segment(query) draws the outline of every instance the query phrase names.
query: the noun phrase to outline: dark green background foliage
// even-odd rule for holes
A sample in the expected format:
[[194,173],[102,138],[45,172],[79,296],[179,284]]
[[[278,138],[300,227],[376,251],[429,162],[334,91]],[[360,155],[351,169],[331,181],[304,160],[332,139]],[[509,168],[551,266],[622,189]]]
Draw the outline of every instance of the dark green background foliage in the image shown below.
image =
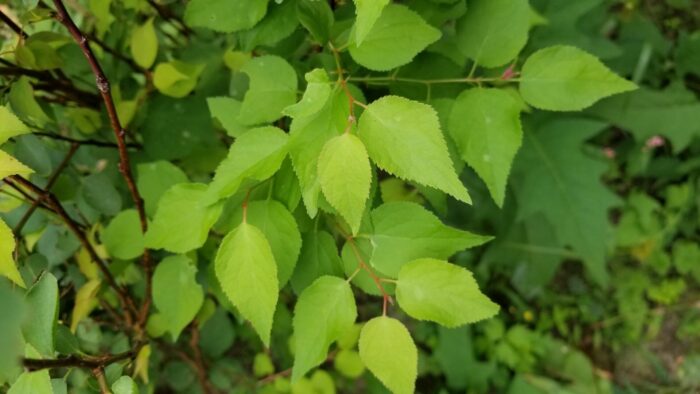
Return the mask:
[[684,393],[700,391],[700,193],[700,2],[691,0],[81,0],[63,1],[11,0],[0,3],[0,221],[0,391],[12,393],[356,393]]

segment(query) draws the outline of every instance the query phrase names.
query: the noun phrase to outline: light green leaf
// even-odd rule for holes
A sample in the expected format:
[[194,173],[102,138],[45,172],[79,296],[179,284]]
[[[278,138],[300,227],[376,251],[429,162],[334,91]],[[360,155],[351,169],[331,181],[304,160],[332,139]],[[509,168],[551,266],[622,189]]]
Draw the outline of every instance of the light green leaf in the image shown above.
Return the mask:
[[327,231],[312,231],[305,234],[303,239],[301,251],[297,265],[291,280],[292,287],[298,295],[317,278],[324,275],[343,276],[343,271],[342,264],[334,238]]
[[385,316],[381,316],[368,321],[362,328],[359,341],[359,354],[366,367],[388,388],[395,394],[414,394],[415,381],[417,377],[417,368],[418,360],[417,349],[406,327],[398,320]]
[[27,292],[26,299],[28,315],[23,325],[22,330],[25,341],[30,344],[43,356],[48,357],[54,357],[54,335],[58,313],[58,301],[59,297],[58,284],[56,279],[51,273],[45,272],[33,286]]
[[[352,42],[349,47],[351,57],[359,64],[369,69],[377,71],[386,71],[407,64],[418,54],[441,37],[441,31],[428,24],[417,14],[405,6],[396,4],[388,4],[365,37],[361,44]],[[375,0],[367,0],[366,3],[375,2]]]
[[240,109],[242,104],[240,101],[230,97],[211,97],[206,99],[212,117],[218,120],[226,131],[228,135],[237,138],[250,128],[249,127],[239,122],[238,117],[240,113]]
[[12,385],[7,392],[7,394],[54,394],[48,369],[38,371],[22,373]]
[[156,32],[153,23],[155,18],[151,17],[144,24],[135,28],[132,33],[130,43],[131,54],[136,64],[146,69],[150,68],[153,64],[156,58],[158,50],[158,42]]
[[357,45],[361,45],[365,38],[369,33],[385,7],[389,4],[390,0],[354,0],[356,11],[355,34],[355,41]]
[[139,394],[139,390],[138,385],[134,382],[132,378],[128,376],[122,376],[114,382],[111,387],[114,394]]
[[[351,282],[367,294],[381,296],[382,293],[371,275],[364,269],[357,270],[362,267],[360,261],[368,265],[373,251],[373,246],[370,239],[357,237],[352,242],[348,241],[342,246],[341,256],[344,272],[347,277],[354,276]],[[394,291],[394,284],[386,281],[382,286],[387,294],[391,295]],[[389,278],[387,276],[375,269],[375,275],[381,279]]]
[[10,138],[30,132],[30,129],[6,106],[0,106],[0,145],[6,142]]
[[322,276],[305,289],[298,299],[294,312],[293,327],[294,327],[295,355],[292,373],[292,382],[297,381],[311,369],[322,363],[326,358],[329,346],[346,332],[351,329],[357,317],[357,312],[354,297],[350,286],[344,279],[331,276]]
[[299,0],[297,3],[297,15],[300,22],[310,33],[316,42],[324,45],[328,42],[334,22],[334,16],[333,11],[328,3],[323,1],[305,0]]
[[303,200],[309,216],[315,217],[318,207],[318,196],[321,190],[318,174],[318,159],[321,151],[326,142],[341,133],[347,125],[347,121],[349,114],[347,99],[341,89],[335,89],[330,98],[322,110],[310,116],[293,118],[290,128],[290,156],[301,187]]
[[51,120],[37,101],[35,97],[34,90],[27,76],[23,76],[13,83],[10,89],[9,98],[10,105],[14,113],[25,123],[41,128],[51,121]]
[[235,194],[246,179],[251,179],[255,181],[262,181],[272,176],[280,167],[286,155],[288,135],[276,127],[268,126],[249,130],[239,137],[231,147],[228,156],[218,166],[213,180],[209,185],[204,203],[210,204]]
[[417,182],[443,191],[466,203],[472,203],[469,194],[459,179],[452,164],[436,112],[428,105],[396,96],[385,96],[371,103],[359,118],[358,132],[368,151],[370,158],[382,169],[401,178]]
[[296,102],[297,92],[297,76],[293,67],[283,58],[271,55],[254,58],[245,64],[241,71],[247,74],[249,78],[249,88],[244,97],[239,116],[238,121],[246,125],[254,125],[272,122],[280,118],[284,109]]
[[157,265],[153,275],[153,300],[154,304],[166,322],[167,329],[171,334],[175,342],[184,328],[194,319],[204,300],[202,288],[196,281],[197,267],[185,256],[168,256]]
[[265,16],[269,0],[191,0],[187,5],[185,12],[184,19],[187,24],[192,27],[203,27],[219,32],[228,33],[251,28]]
[[353,234],[358,232],[369,194],[372,175],[368,154],[361,140],[351,133],[344,133],[343,135],[335,137],[327,142],[320,154],[318,163],[319,179],[323,193],[327,200],[343,217],[351,227]]
[[372,211],[371,216],[374,231],[370,238],[374,248],[370,261],[371,265],[381,272],[395,278],[402,266],[412,260],[423,257],[430,257],[444,260],[459,251],[479,245],[489,241],[492,237],[478,235],[446,226],[434,215],[423,207],[415,203],[407,202],[394,202],[384,204]]
[[539,50],[530,56],[523,66],[520,79],[520,92],[527,103],[537,108],[555,111],[574,111],[586,108],[602,98],[624,92],[633,90],[637,88],[635,84],[620,77],[611,71],[593,55],[571,46],[558,45]]
[[177,60],[173,60],[166,63],[159,63],[156,67],[153,76],[153,81],[154,85],[162,94],[177,98],[182,98],[188,95],[194,89],[201,74],[204,70],[204,65],[187,63]]
[[113,218],[102,234],[101,238],[110,255],[119,259],[126,260],[132,259],[142,255],[144,248],[144,240],[140,225],[140,221],[138,213],[135,209],[130,209],[121,212]]
[[469,0],[468,9],[464,16],[457,23],[457,44],[461,52],[482,66],[491,68],[503,65],[514,59],[526,44],[530,25],[530,13],[528,0]]
[[399,273],[396,288],[396,296],[400,306],[408,314],[415,319],[432,321],[448,327],[455,327],[493,317],[499,311],[499,306],[493,302],[480,291],[476,282],[470,272],[463,268],[437,259],[424,258],[412,261],[404,265]]
[[71,319],[70,332],[75,333],[80,322],[82,320],[87,317],[98,304],[98,300],[96,297],[98,291],[101,284],[101,279],[91,279],[79,288],[75,297],[75,301],[71,315]]
[[6,277],[16,284],[24,288],[26,286],[19,272],[14,259],[14,253],[16,244],[13,232],[1,218],[0,220],[0,275]]
[[222,241],[215,260],[215,273],[224,292],[240,312],[243,317],[250,321],[264,344],[269,347],[273,317],[278,299],[279,285],[277,277],[277,268],[271,248],[263,233],[253,225],[244,222],[238,227],[229,233]]
[[223,205],[219,203],[212,205],[203,205],[202,201],[207,191],[207,185],[195,183],[182,183],[172,187],[165,192],[159,202],[157,211],[145,237],[146,247],[154,249],[163,249],[175,253],[184,253],[202,246],[206,240],[210,229],[219,217],[222,211]]
[[283,114],[292,118],[303,117],[307,117],[316,114],[325,106],[331,95],[332,91],[332,87],[325,70],[321,69],[315,69],[305,74],[305,78],[307,82],[307,87],[302,98],[299,102],[284,109]]
[[522,130],[520,122],[520,105],[508,92],[498,89],[488,89],[476,88],[466,90],[459,95],[453,107],[449,120],[449,131],[458,148],[462,158],[473,168],[485,183],[496,203],[501,207],[505,199],[506,185],[512,162],[522,142]]
[[[300,251],[302,243],[301,235],[294,217],[280,202],[274,200],[250,201],[247,210],[247,221],[261,231],[269,242],[277,267],[278,281],[281,289],[288,282],[294,271]],[[232,219],[233,224],[242,222],[242,209],[236,212]]]
[[166,161],[157,161],[154,162],[138,164],[137,169],[137,187],[145,203],[145,209],[149,216],[154,216],[161,197],[168,189],[176,184],[188,182],[187,176],[178,166]]
[[33,170],[23,164],[13,157],[1,150],[0,151],[0,179],[13,175],[19,175],[25,177],[34,172]]
[[276,1],[269,5],[267,15],[253,28],[237,34],[239,46],[246,51],[253,51],[256,47],[263,46],[274,46],[284,39],[290,36],[296,29],[299,24],[299,19],[296,12],[296,0],[288,1]]
[[513,165],[513,189],[518,205],[518,218],[523,219],[543,214],[547,221],[554,226],[556,236],[562,246],[571,246],[576,253],[582,257],[587,268],[593,278],[599,283],[603,284],[607,281],[606,262],[605,257],[608,243],[612,237],[607,211],[618,202],[616,196],[601,183],[601,176],[608,167],[608,163],[587,156],[582,150],[583,143],[607,127],[603,123],[582,119],[559,119],[542,124],[535,130],[525,133],[524,144]]

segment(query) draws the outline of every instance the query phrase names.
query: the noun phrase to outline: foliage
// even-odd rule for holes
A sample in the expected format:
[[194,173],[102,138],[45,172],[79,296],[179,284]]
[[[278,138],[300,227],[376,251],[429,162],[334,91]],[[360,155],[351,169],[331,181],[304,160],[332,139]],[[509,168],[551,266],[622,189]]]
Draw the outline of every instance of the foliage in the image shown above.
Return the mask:
[[700,252],[698,244],[698,201],[700,9],[691,1],[545,0],[241,0],[187,1],[132,0],[10,1],[0,7],[0,145],[0,390],[14,393],[261,392],[265,393],[410,392],[539,393],[686,392],[700,389],[700,315],[697,311]]

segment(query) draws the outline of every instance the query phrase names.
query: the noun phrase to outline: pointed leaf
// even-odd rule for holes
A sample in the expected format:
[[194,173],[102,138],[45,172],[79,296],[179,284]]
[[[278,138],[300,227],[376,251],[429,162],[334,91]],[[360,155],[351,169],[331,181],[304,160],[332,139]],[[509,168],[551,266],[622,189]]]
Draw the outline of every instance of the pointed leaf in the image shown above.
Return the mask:
[[210,97],[206,99],[212,118],[216,118],[226,131],[228,135],[237,138],[247,131],[250,127],[243,124],[238,120],[242,103],[240,101],[230,97]]
[[246,132],[237,139],[231,147],[228,156],[218,166],[213,180],[208,188],[206,198],[203,202],[207,204],[214,203],[236,193],[243,182],[247,179],[262,181],[272,176],[280,167],[286,155],[288,135],[276,127],[267,126],[253,129]]
[[186,256],[170,256],[161,261],[157,266],[153,275],[153,303],[164,318],[168,330],[176,342],[181,331],[194,319],[204,300],[202,288],[196,281],[197,268]]
[[246,125],[253,125],[275,121],[281,117],[284,109],[296,102],[297,92],[297,76],[293,67],[283,58],[271,55],[254,58],[245,64],[241,71],[247,74],[249,78],[249,89],[245,94],[239,114],[238,121]]
[[30,132],[30,129],[6,106],[0,106],[0,145],[6,142],[10,138]]
[[0,179],[13,175],[19,175],[25,177],[34,172],[32,169],[26,166],[16,159],[0,149]]
[[229,233],[222,241],[215,260],[215,273],[224,292],[240,312],[242,316],[250,321],[264,344],[269,347],[273,317],[278,299],[279,287],[277,276],[277,267],[269,244],[263,233],[252,225],[245,222]]
[[23,335],[27,343],[31,344],[42,356],[49,357],[54,357],[54,336],[58,312],[58,303],[59,293],[57,280],[51,273],[45,272],[33,286],[27,292],[26,299],[28,315],[22,327]]
[[372,211],[371,216],[374,231],[370,238],[374,247],[370,262],[373,266],[383,273],[395,278],[403,265],[417,258],[426,257],[445,259],[459,251],[479,245],[489,241],[492,237],[479,235],[453,228],[445,225],[434,215],[423,207],[415,203],[407,202],[394,202],[384,204]]
[[91,279],[78,289],[76,294],[75,301],[71,315],[71,319],[70,332],[75,333],[80,322],[82,320],[87,317],[98,304],[98,300],[96,297],[98,291],[101,284],[101,279]]
[[156,58],[158,50],[158,42],[156,32],[153,23],[155,18],[149,18],[144,24],[136,27],[131,34],[130,47],[132,57],[137,64],[145,69],[149,69],[153,64]]
[[184,19],[187,24],[192,27],[204,27],[219,32],[230,33],[251,28],[265,16],[269,0],[191,0],[187,5],[185,12]]
[[383,9],[389,4],[390,0],[354,0],[356,11],[355,34],[355,40],[357,45],[361,45],[365,38],[368,34],[381,14]]
[[466,203],[472,202],[467,191],[459,179],[452,164],[436,112],[428,105],[396,96],[385,96],[370,104],[359,119],[358,132],[368,151],[370,158],[382,169],[399,177],[439,189]]
[[464,16],[457,22],[457,44],[461,52],[482,66],[491,68],[503,65],[514,59],[526,44],[530,25],[530,8],[527,0],[471,0],[468,5],[468,9]]
[[435,259],[424,258],[415,260],[404,265],[399,273],[396,288],[396,297],[402,309],[413,318],[432,321],[448,327],[455,327],[493,317],[500,307],[479,291],[478,285],[470,272],[459,266]]
[[222,211],[222,204],[206,205],[202,203],[207,191],[207,185],[195,183],[182,183],[172,187],[165,192],[160,200],[156,214],[145,236],[145,243],[148,248],[157,249],[163,249],[175,253],[184,253],[202,246],[206,240],[210,229],[218,219]]
[[633,83],[622,78],[611,71],[593,55],[571,46],[558,45],[539,50],[530,56],[523,65],[520,81],[520,92],[527,103],[537,108],[555,111],[574,111],[583,109],[590,106],[602,98],[627,91],[635,90],[637,86]]
[[359,341],[359,354],[366,367],[388,388],[395,394],[414,394],[415,381],[417,377],[417,366],[418,360],[417,349],[406,327],[398,320],[385,316],[381,316],[368,321],[362,328]]
[[[418,54],[441,37],[441,32],[427,23],[416,13],[405,6],[396,4],[388,4],[361,43],[351,43],[349,48],[350,54],[355,61],[361,65],[375,71],[386,71],[407,64]],[[380,0],[367,0],[367,2],[377,2]]]
[[110,255],[119,259],[126,260],[132,259],[142,255],[144,248],[144,237],[140,226],[140,222],[138,212],[134,209],[130,209],[121,212],[111,220],[109,224],[102,233],[101,238]]
[[332,91],[331,83],[325,70],[321,69],[314,69],[306,74],[305,78],[307,82],[307,87],[302,98],[299,102],[284,109],[283,114],[292,118],[303,117],[307,117],[315,114],[321,110],[325,106],[331,95]]
[[353,234],[358,232],[370,190],[372,174],[367,152],[361,140],[351,133],[344,133],[343,135],[335,137],[327,142],[320,154],[318,163],[319,179],[323,193],[327,200],[343,217],[351,227]]
[[0,220],[0,275],[6,277],[16,284],[24,288],[26,286],[21,276],[14,260],[14,254],[16,243],[13,232],[1,218]]
[[292,381],[296,381],[305,375],[309,370],[322,363],[326,358],[329,346],[346,332],[352,328],[357,316],[355,300],[349,284],[344,279],[330,276],[322,276],[304,290],[300,296],[295,308],[293,322],[295,346],[299,351],[295,352],[294,364],[292,374]]
[[486,184],[493,198],[498,205],[502,207],[505,197],[506,185],[512,162],[521,144],[522,138],[522,130],[520,122],[520,104],[508,93],[499,89],[485,89],[477,88],[466,90],[459,95],[452,109],[449,121],[449,131],[455,142],[462,158],[472,167]]
[[304,235],[303,241],[298,263],[291,279],[291,286],[298,295],[317,278],[324,275],[343,276],[343,264],[340,258],[335,241],[331,235],[325,231],[311,231]]

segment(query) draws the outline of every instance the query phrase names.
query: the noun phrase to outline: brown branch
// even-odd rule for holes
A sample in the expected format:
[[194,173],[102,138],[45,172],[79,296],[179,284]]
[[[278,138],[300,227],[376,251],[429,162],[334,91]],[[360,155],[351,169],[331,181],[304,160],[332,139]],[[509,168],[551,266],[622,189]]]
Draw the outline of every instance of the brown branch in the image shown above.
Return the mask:
[[[215,387],[211,385],[208,379],[205,367],[204,366],[200,367],[193,357],[178,347],[163,340],[155,337],[154,341],[165,351],[175,355],[186,363],[194,370],[200,385],[204,393],[209,394],[218,394],[219,392]],[[190,347],[193,340],[191,338]]]
[[[126,182],[139,215],[142,233],[146,233],[148,224],[143,201],[136,186],[130,165],[125,138],[126,132],[121,125],[111,93],[110,84],[94,54],[89,45],[88,39],[80,30],[71,18],[62,0],[53,0],[57,12],[56,19],[67,28],[70,34],[80,47],[91,68],[96,79],[96,85],[103,99],[118,146],[120,161],[119,169]],[[143,335],[143,328],[146,322],[151,302],[151,293],[152,271],[150,252],[146,249],[142,257],[142,263],[146,276],[146,293],[141,310],[138,315],[137,332],[139,336]]]
[[135,312],[135,308],[131,299],[123,287],[119,286],[107,265],[99,256],[85,234],[80,227],[68,214],[55,196],[51,193],[44,190],[23,177],[16,175],[8,177],[13,181],[16,182],[38,196],[44,196],[44,200],[47,204],[66,224],[71,231],[78,239],[82,246],[86,249],[92,260],[96,263],[109,285],[113,288],[116,293],[124,311],[124,316],[128,326],[131,326],[132,319],[131,312]]
[[97,367],[92,370],[93,374],[95,377],[97,381],[100,388],[100,393],[103,394],[110,394],[111,392],[109,388],[105,377],[104,368],[102,367]]
[[72,143],[68,152],[62,161],[50,176],[45,187],[44,186],[45,194],[37,196],[37,198],[31,205],[14,228],[14,233],[18,236],[24,226],[38,207],[40,203],[47,198],[47,194],[53,186],[62,172],[67,166],[79,147],[77,143]]
[[194,356],[193,361],[198,380],[205,394],[213,394],[218,392],[210,383],[208,379],[206,366],[199,347],[200,332],[196,322],[191,324],[191,336],[189,344]]
[[101,356],[83,356],[71,355],[67,357],[54,359],[40,359],[24,358],[21,363],[30,371],[35,371],[43,369],[58,368],[67,368],[76,367],[90,369],[92,370],[105,367],[113,363],[127,360],[134,359],[145,343],[139,342],[130,350],[116,354],[109,354]]
[[[92,139],[77,139],[69,137],[54,133],[36,131],[38,132],[32,132],[32,134],[45,137],[52,139],[73,143],[80,145],[94,146],[98,147],[109,148],[118,148],[118,145],[115,143],[105,141],[101,141]],[[139,149],[143,147],[139,144],[133,143],[126,143],[127,147],[130,148]]]
[[24,39],[25,39],[29,36],[22,30],[22,28],[18,25],[7,15],[0,10],[0,19],[17,34]]

